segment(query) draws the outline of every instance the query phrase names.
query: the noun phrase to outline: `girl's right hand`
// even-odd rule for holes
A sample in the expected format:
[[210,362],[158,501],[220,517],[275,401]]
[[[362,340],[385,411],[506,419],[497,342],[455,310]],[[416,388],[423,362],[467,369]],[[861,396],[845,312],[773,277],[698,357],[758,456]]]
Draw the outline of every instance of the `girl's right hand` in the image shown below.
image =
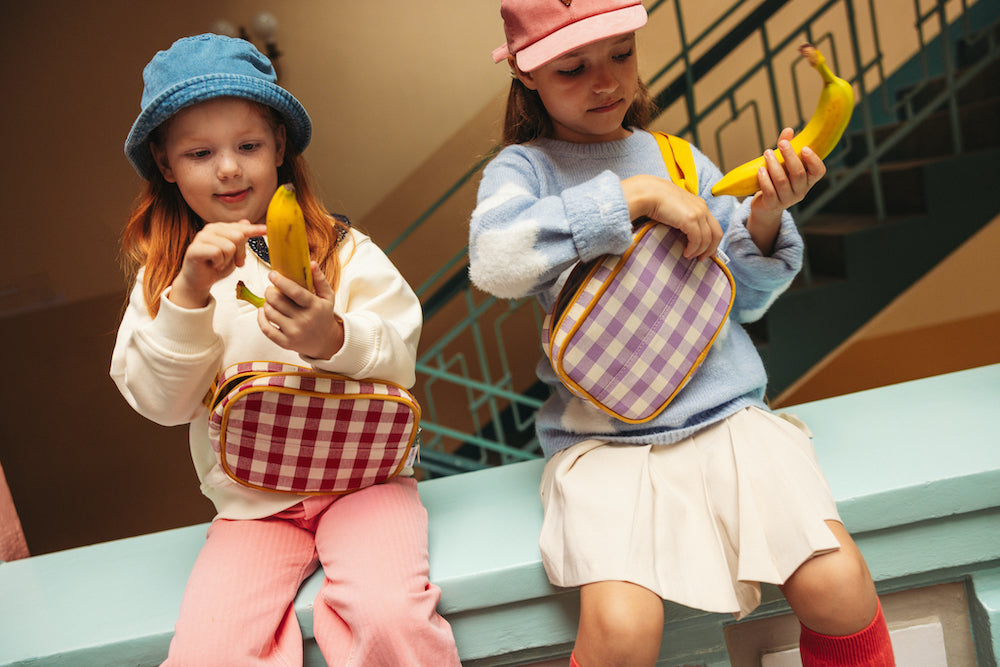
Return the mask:
[[266,232],[264,226],[242,220],[237,222],[220,222],[206,224],[196,235],[186,250],[180,271],[172,284],[168,297],[171,301],[184,308],[201,308],[209,303],[210,289],[214,283],[232,273],[235,268],[245,263],[247,239],[257,236],[263,236]]
[[701,198],[676,185],[670,180],[650,175],[638,175],[620,181],[632,221],[644,216],[652,220],[677,229],[685,235],[688,241],[683,255],[687,258],[707,259],[715,254],[723,234],[721,226],[711,213],[706,202]]

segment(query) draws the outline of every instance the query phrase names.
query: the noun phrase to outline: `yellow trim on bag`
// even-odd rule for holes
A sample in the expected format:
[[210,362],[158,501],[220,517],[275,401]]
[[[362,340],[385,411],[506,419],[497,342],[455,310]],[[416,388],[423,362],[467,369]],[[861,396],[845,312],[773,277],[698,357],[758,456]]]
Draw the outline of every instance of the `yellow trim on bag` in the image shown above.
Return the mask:
[[[640,418],[626,417],[605,406],[569,377],[563,369],[563,357],[566,351],[566,342],[572,338],[607,289],[609,284],[622,269],[625,262],[635,249],[640,239],[659,222],[645,222],[636,232],[631,245],[619,258],[609,277],[604,281],[570,331],[562,337],[562,344],[557,358],[553,360],[552,351],[561,325],[576,300],[599,267],[607,261],[607,256],[595,260],[585,276],[574,289],[570,299],[564,300],[563,293],[569,285],[565,286],[553,303],[553,312],[558,312],[558,321],[550,313],[546,316],[548,340],[544,342],[543,349],[558,377],[572,391],[609,415],[627,423],[635,424],[650,421],[660,414],[687,383],[707,355],[726,322],[735,299],[735,282],[727,267],[715,255],[711,258],[722,270],[730,285],[730,297],[725,317],[674,392],[651,415]],[[652,132],[662,153],[668,174],[673,183],[698,196],[698,177],[691,145],[684,139],[662,132]],[[555,307],[562,303],[567,304],[559,313]]]
[[[661,413],[686,384],[703,361],[724,326],[734,302],[735,294],[735,282],[727,267],[716,257],[711,258],[722,270],[730,285],[730,297],[726,316],[711,338],[704,347],[688,372],[673,393],[650,415],[640,418],[627,417],[600,403],[595,397],[567,375],[563,368],[563,358],[566,352],[566,342],[572,339],[579,330],[584,320],[596,306],[599,299],[609,287],[609,283],[621,272],[627,259],[635,250],[640,240],[659,223],[650,222],[643,225],[637,232],[630,247],[619,258],[610,275],[605,279],[571,329],[561,337],[562,344],[557,357],[553,359],[552,352],[556,337],[571,308],[570,304],[563,310],[554,326],[550,326],[547,353],[554,370],[562,382],[576,394],[580,396],[607,414],[627,423],[636,424],[648,422]],[[572,304],[584,290],[587,283],[603,262],[598,262],[590,269],[567,303]]]
[[[253,393],[272,392],[293,395],[318,396],[337,399],[344,398],[373,399],[395,402],[408,406],[413,415],[413,429],[397,467],[382,483],[389,481],[399,475],[405,467],[412,448],[419,434],[419,425],[422,414],[420,406],[414,395],[402,386],[390,381],[368,378],[361,380],[340,374],[315,370],[284,362],[256,361],[251,363],[279,364],[300,370],[287,371],[246,371],[229,378],[225,384],[219,387],[219,382],[225,374],[225,370],[217,376],[211,388],[214,392],[209,408],[213,412],[220,402],[246,381],[278,376],[315,377],[340,381],[374,383],[397,388],[404,396],[398,396],[369,392],[355,394],[343,393],[330,394],[317,391],[270,386],[254,387],[244,387],[233,394],[223,410],[219,428],[220,451],[217,456],[221,467],[230,479],[244,486],[262,491],[292,495],[346,495],[367,487],[337,491],[297,491],[269,488],[241,479],[231,470],[226,461],[226,434],[231,406],[235,399]],[[249,362],[239,362],[227,367],[226,372],[230,368]]]

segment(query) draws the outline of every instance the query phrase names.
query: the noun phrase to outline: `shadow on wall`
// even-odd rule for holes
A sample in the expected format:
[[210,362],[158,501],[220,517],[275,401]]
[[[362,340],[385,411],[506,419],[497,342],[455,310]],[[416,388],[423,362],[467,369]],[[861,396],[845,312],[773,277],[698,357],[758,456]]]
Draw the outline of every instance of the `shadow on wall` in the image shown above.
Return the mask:
[[0,346],[9,352],[5,365],[7,379],[0,387],[3,417],[0,421],[0,457],[31,553],[35,555],[210,520],[215,514],[210,502],[201,495],[187,444],[187,427],[163,428],[136,414],[123,400],[108,373],[115,332],[108,324],[118,320],[125,294],[118,294],[26,313],[14,318],[0,319]]

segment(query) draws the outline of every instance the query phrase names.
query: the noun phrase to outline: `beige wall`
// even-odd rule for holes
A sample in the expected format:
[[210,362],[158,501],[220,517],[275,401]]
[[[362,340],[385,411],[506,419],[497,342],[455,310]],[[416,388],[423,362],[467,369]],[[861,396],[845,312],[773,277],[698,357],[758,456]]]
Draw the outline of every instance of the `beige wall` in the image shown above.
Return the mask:
[[[122,289],[116,258],[118,233],[140,182],[121,153],[122,142],[138,110],[142,67],[157,49],[165,48],[178,36],[205,31],[220,17],[246,25],[256,11],[269,10],[278,17],[283,83],[300,98],[315,119],[314,141],[307,153],[330,207],[346,213],[387,243],[447,187],[495,141],[499,104],[508,82],[506,67],[493,65],[488,52],[504,39],[496,0],[421,2],[330,2],[326,0],[234,0],[149,3],[118,0],[84,3],[65,0],[5,3],[0,13],[5,32],[0,80],[6,103],[0,106],[5,152],[0,178],[11,232],[5,239],[6,260],[0,276],[0,315],[51,300],[75,301]],[[647,79],[676,52],[679,40],[673,3],[665,4],[640,35],[642,73]],[[913,47],[913,8],[910,0],[879,0],[881,21],[906,21],[907,31],[881,31],[889,70]],[[690,41],[706,28],[719,5],[689,0],[681,2]],[[780,37],[815,6],[811,2],[795,0],[771,20],[772,34]],[[726,135],[728,161],[746,159],[758,149],[740,125]],[[445,143],[465,132],[468,160],[451,160],[447,169],[429,160]],[[386,203],[411,177],[424,184],[421,197]],[[703,100],[732,80],[722,72],[707,79],[698,92]],[[670,129],[684,119],[680,109],[664,115],[657,128]],[[731,56],[734,65],[761,48],[753,41]],[[449,222],[441,234],[465,236],[463,215],[457,223]],[[730,28],[748,9],[735,13],[715,31],[717,35]],[[791,53],[779,57],[779,76],[787,78]],[[834,14],[828,19],[841,44],[847,43]],[[660,81],[661,86],[682,71],[677,66]],[[706,137],[704,148],[714,157],[718,151]],[[368,216],[380,204],[382,218]],[[782,90],[791,90],[790,79],[783,79]],[[777,128],[765,126],[767,141]],[[752,84],[743,99],[760,90]],[[815,89],[802,93],[811,101]],[[847,52],[839,54],[848,67]]]
[[154,53],[182,35],[205,31],[220,17],[246,25],[255,12],[266,8],[278,17],[283,83],[301,100],[314,118],[314,140],[307,153],[330,206],[355,218],[363,216],[483,106],[504,84],[505,72],[492,66],[488,51],[503,38],[496,3],[447,0],[431,3],[331,2],[324,0],[268,0],[152,3],[112,0],[90,3],[42,0],[23,3],[4,3],[0,18],[4,26],[4,64],[0,77],[5,102],[0,107],[6,157],[0,179],[7,208],[6,260],[0,277],[0,288],[22,290],[0,305],[0,314],[48,297],[74,301],[121,289],[121,274],[116,264],[117,236],[140,181],[122,155],[123,141],[138,110],[142,67]]

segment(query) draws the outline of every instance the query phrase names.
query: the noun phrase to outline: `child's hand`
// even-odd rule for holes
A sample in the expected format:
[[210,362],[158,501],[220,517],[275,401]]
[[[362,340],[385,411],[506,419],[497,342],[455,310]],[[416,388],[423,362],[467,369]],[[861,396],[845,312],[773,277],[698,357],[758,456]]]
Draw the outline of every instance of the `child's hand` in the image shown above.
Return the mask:
[[753,196],[747,227],[752,239],[765,256],[772,254],[780,226],[782,212],[789,207],[802,201],[809,189],[825,175],[827,169],[821,158],[808,147],[803,148],[801,159],[795,152],[789,143],[795,132],[790,128],[785,128],[779,136],[777,145],[785,164],[779,163],[772,149],[764,152],[765,166],[758,171],[758,182],[761,190]]
[[654,221],[676,228],[686,235],[688,242],[683,255],[688,258],[706,259],[714,255],[722,238],[721,226],[711,213],[706,202],[701,198],[679,187],[670,180],[650,175],[639,175],[622,180],[622,187],[632,220],[645,216]]
[[329,359],[342,347],[344,338],[343,322],[334,312],[335,295],[324,274],[314,260],[311,264],[315,294],[273,270],[269,275],[272,284],[265,292],[265,305],[258,310],[258,323],[265,336],[281,347],[312,358]]
[[785,164],[779,163],[772,149],[768,149],[764,154],[766,168],[762,167],[757,174],[760,191],[754,195],[751,206],[753,212],[761,214],[780,214],[784,210],[802,201],[808,192],[826,173],[826,168],[821,158],[809,147],[802,148],[801,159],[792,148],[790,142],[795,132],[790,128],[785,128],[779,136],[777,145]]
[[209,303],[210,289],[214,283],[230,274],[237,267],[245,263],[247,239],[265,234],[264,227],[242,220],[238,222],[220,222],[206,224],[194,237],[185,252],[180,271],[173,282],[169,300],[185,308],[201,308]]

